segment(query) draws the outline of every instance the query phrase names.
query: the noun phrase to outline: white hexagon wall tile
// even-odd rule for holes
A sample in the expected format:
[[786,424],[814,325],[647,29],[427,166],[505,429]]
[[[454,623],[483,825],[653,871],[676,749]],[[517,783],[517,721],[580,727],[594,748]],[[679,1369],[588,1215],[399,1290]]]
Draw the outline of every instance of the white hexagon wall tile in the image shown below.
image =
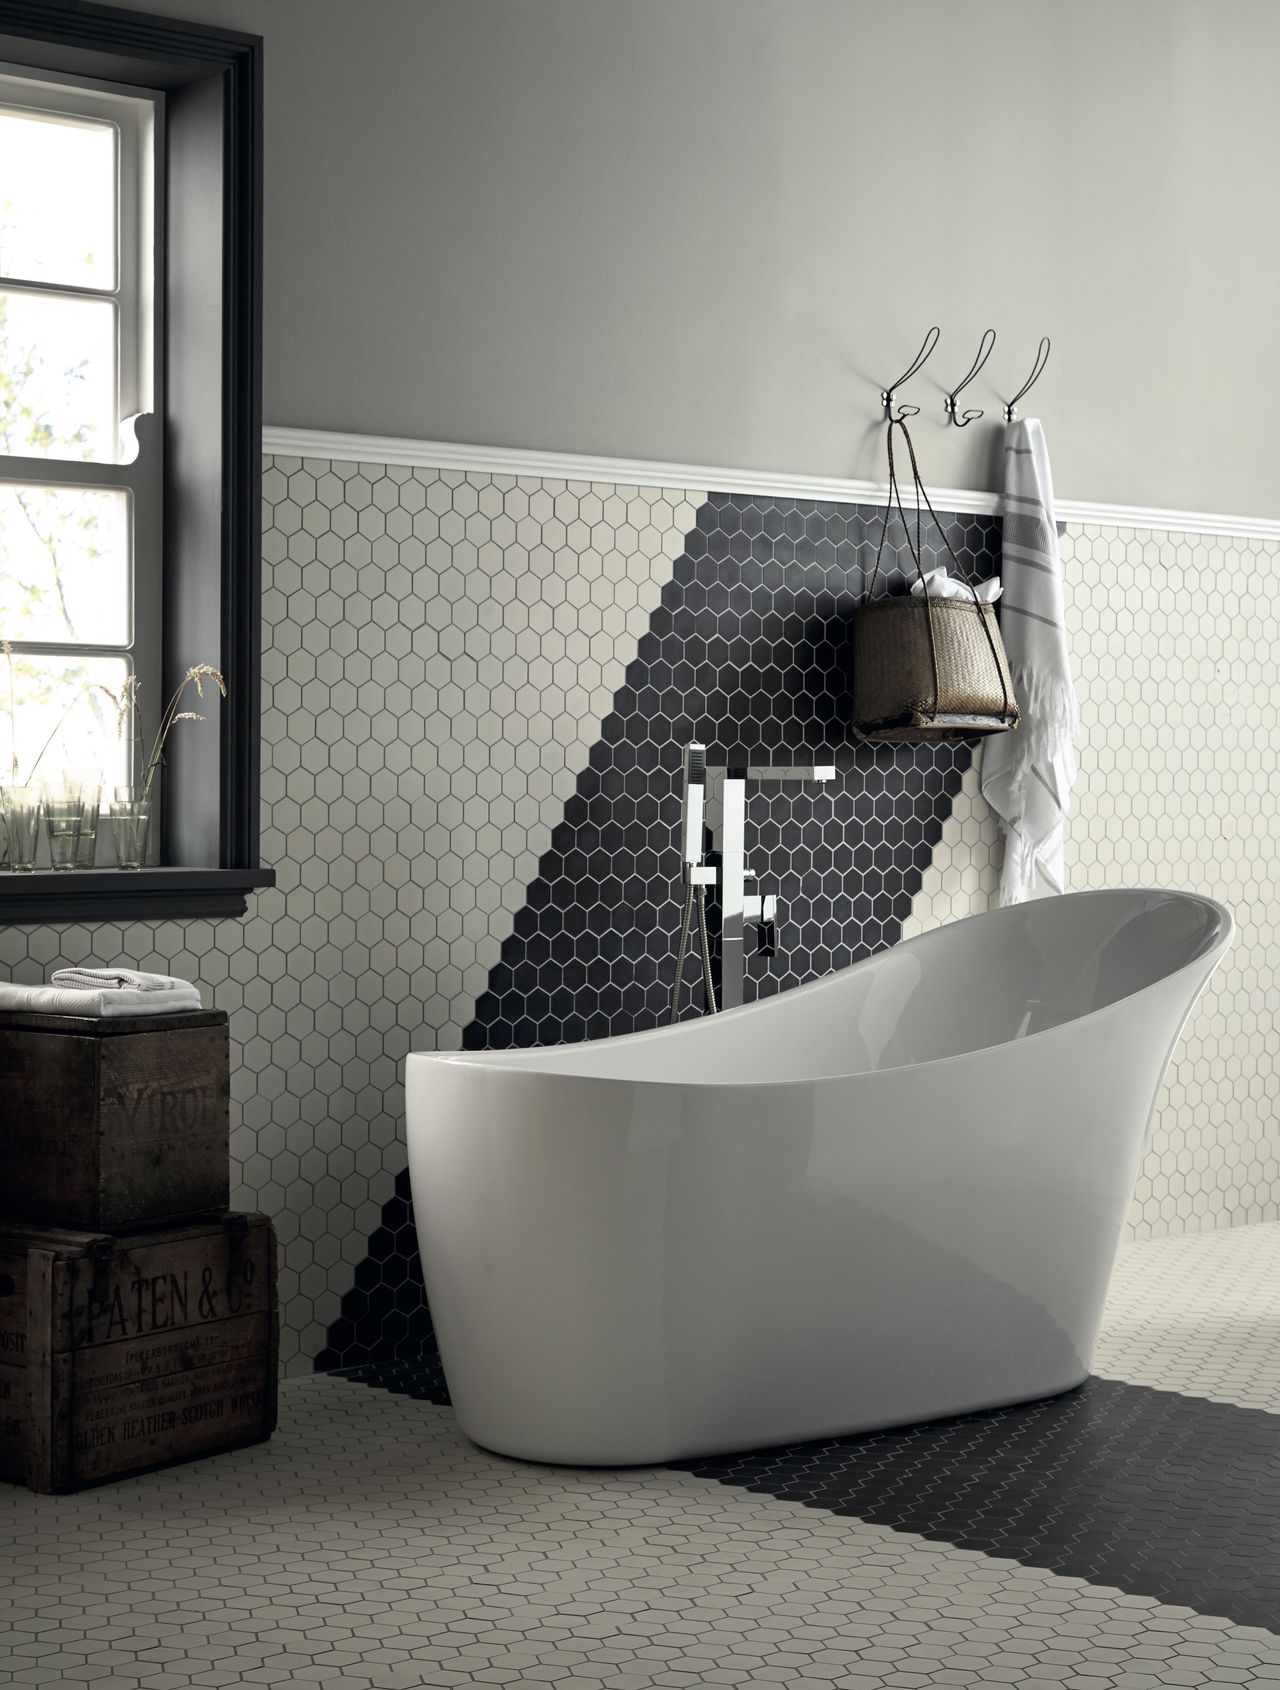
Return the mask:
[[[1276,1038],[1280,799],[1280,615],[1274,601],[1280,545],[1204,535],[1070,526],[1061,538],[1069,629],[1081,713],[1079,765],[1065,860],[1070,889],[1146,885],[1201,891],[1231,907],[1239,926],[1235,943],[1188,1023],[1157,1107],[1130,1214],[1130,1235],[1143,1238],[1280,1218],[1280,1057]],[[913,909],[912,932],[992,905],[998,880],[999,836],[971,771]]]
[[[288,1370],[305,1371],[319,1352],[405,1164],[399,1067],[410,1048],[458,1048],[604,724],[708,495],[279,457],[265,463],[262,860],[277,870],[278,886],[254,899],[247,919],[12,928],[0,934],[0,969],[33,982],[61,963],[122,961],[199,980],[207,1001],[230,1012],[233,1047],[233,1202],[272,1213],[282,1238],[282,1350]],[[1069,530],[1063,544],[1084,729],[1068,864],[1072,887],[1141,883],[1190,886],[1223,898],[1240,918],[1240,940],[1190,1025],[1158,1114],[1131,1219],[1138,1235],[1195,1230],[1280,1214],[1274,1039],[1277,618],[1266,595],[1280,548],[1179,536]],[[947,766],[944,814],[912,810],[904,825],[935,841],[902,933],[983,908],[993,898],[1000,845],[971,769]],[[800,558],[805,523],[840,527],[839,506],[778,518]]]
[[281,1240],[282,1359],[289,1372],[311,1367],[404,1163],[400,1067],[409,1048],[456,1048],[539,861],[704,497],[698,493],[483,476],[402,467],[267,457],[264,466],[262,861],[277,871],[277,887],[254,898],[246,919],[13,928],[0,934],[0,966],[16,980],[37,982],[62,963],[121,961],[199,981],[207,1004],[229,1011],[232,1037],[233,1204],[271,1213]]

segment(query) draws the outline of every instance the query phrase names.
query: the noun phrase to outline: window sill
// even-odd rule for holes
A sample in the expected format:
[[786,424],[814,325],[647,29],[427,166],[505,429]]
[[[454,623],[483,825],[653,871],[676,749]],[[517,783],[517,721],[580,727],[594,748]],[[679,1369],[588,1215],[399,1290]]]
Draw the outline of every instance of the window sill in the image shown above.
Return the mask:
[[246,892],[274,885],[274,870],[159,867],[130,872],[102,869],[56,873],[42,869],[27,875],[0,872],[0,925],[82,921],[167,919],[217,916],[236,917],[246,914]]

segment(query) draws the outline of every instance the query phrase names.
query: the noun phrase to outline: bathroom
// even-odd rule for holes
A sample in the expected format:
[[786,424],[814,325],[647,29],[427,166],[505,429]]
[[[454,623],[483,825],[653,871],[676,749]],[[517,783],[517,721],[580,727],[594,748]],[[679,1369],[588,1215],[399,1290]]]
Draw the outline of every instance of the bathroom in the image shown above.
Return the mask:
[[[15,1106],[37,1069],[10,1064],[4,986],[44,990],[62,970],[123,968],[191,983],[227,1083],[223,1145],[196,1210],[267,1218],[231,1246],[239,1296],[276,1261],[270,1370],[233,1390],[260,1437],[217,1440],[208,1403],[192,1403],[188,1447],[117,1471],[122,1446],[169,1436],[163,1403],[85,1425],[94,1483],[0,1487],[0,1684],[163,1690],[251,1685],[866,1685],[1268,1685],[1280,1679],[1280,1082],[1276,1051],[1280,503],[1271,203],[1280,12],[1257,0],[135,0],[131,8],[0,0],[0,133],[113,131],[115,276],[62,275],[68,218],[103,215],[82,175],[43,279],[0,227],[1,394],[17,415],[9,347],[65,299],[144,327],[113,346],[116,416],[144,413],[126,450],[7,443],[0,481],[0,753],[59,776],[64,764],[132,774],[114,707],[58,720],[57,687],[139,678],[147,759],[160,701],[203,664],[166,744],[140,869],[118,868],[143,812],[105,802],[89,867],[54,870],[46,796],[31,874],[0,866],[0,1047],[8,1192],[43,1151],[50,1227],[113,1230],[58,1214],[62,1117]],[[1015,732],[889,744],[858,737],[849,651],[876,570],[905,596],[923,479],[921,568],[1011,586],[1009,444],[1039,424],[1052,468],[1052,554],[1077,715],[1057,894],[1002,905],[1007,831],[982,788]],[[1048,936],[1036,955],[1090,957],[1091,912],[1141,892],[1140,912],[1199,912],[1186,989],[1148,1042],[1154,1072],[1102,1204],[1085,1148],[1107,1129],[1127,1022],[1052,1029],[1023,951],[982,948],[996,930]],[[41,625],[19,576],[31,551],[5,494],[44,478],[127,502],[135,529],[111,588],[81,586],[93,640]],[[859,1069],[850,1186],[826,1125],[815,1208],[789,1202],[780,1136],[750,1117],[756,1093],[793,1090]],[[681,1155],[679,1118],[636,1103],[573,1123],[570,1084],[643,1088],[730,1098],[704,1134],[760,1134],[730,1175]],[[172,1344],[203,1283],[177,1265],[101,1312],[115,1342]],[[657,1211],[671,1254],[647,1276],[630,1178],[604,1160],[613,1128],[673,1182]],[[49,195],[28,151],[0,137],[0,219]],[[1001,1157],[1003,1110],[1035,1122],[1050,1151],[1032,1174]],[[1037,1344],[1058,1342],[1085,1258],[1080,1340],[1063,1366],[1017,1373]],[[1027,1035],[931,1045],[1017,996]],[[515,1246],[521,1226],[562,1249],[555,1297]],[[0,1462],[14,1407],[0,1261]],[[206,1095],[185,1071],[163,1127],[175,1143]],[[845,1006],[871,975],[908,1027]],[[691,771],[707,784],[692,862],[682,853]],[[537,1082],[550,1100],[488,1115],[490,1093]],[[538,1145],[569,1127],[596,1159],[563,1165]],[[39,1058],[41,1095],[79,1095],[68,1064]],[[691,910],[676,1030],[666,1031],[685,905]],[[707,1015],[698,909],[705,894],[715,1017]],[[746,769],[738,847],[725,832],[735,770]],[[424,1087],[418,1173],[405,1085]],[[456,1092],[457,1144],[427,1130]],[[935,1091],[879,1102],[913,1068]],[[530,1430],[539,1403],[567,1414],[567,1431]],[[1062,1034],[1061,1068],[1018,1065]],[[726,1417],[687,1431],[718,1385]],[[888,441],[904,506],[889,529]],[[969,1366],[983,1387],[929,1390]],[[1065,1223],[1088,1210],[1094,1252]]]

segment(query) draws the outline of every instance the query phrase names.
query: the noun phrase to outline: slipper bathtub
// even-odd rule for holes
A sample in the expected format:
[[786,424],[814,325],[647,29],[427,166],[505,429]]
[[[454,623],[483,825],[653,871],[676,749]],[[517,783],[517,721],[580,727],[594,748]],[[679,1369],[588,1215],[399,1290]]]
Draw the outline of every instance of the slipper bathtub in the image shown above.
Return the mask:
[[430,1303],[458,1421],[471,1439],[497,1452],[544,1462],[605,1465],[658,1462],[915,1422],[1062,1392],[1084,1380],[1154,1101],[1184,1021],[1232,937],[1231,915],[1211,900],[1172,891],[1086,892],[991,912],[933,931],[812,984],[709,1019],[578,1045],[501,1053],[411,1054],[407,1059],[408,1142],[414,1205]]

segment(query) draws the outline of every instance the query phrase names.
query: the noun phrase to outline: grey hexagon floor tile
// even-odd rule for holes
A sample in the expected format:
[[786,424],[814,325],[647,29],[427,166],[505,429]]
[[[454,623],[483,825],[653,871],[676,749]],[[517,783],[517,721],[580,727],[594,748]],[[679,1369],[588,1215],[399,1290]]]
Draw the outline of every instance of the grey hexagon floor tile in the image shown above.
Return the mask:
[[1121,1247],[1094,1364],[1099,1376],[1280,1415],[1280,1225],[1269,1223],[1143,1241]]
[[[120,1690],[222,1690],[290,1684],[420,1690],[449,1686],[592,1685],[602,1690],[657,1690],[665,1686],[824,1685],[836,1690],[1062,1685],[1116,1690],[1280,1684],[1280,1636],[1263,1626],[1024,1562],[1016,1551],[987,1553],[915,1531],[905,1516],[924,1499],[945,1515],[950,1493],[922,1428],[920,1460],[899,1466],[895,1525],[830,1508],[816,1491],[837,1470],[807,1445],[807,1483],[782,1496],[673,1469],[570,1470],[506,1461],[465,1442],[448,1408],[332,1375],[289,1382],[283,1392],[281,1429],[271,1444],[66,1498],[1,1495],[0,1565],[9,1634],[0,1683],[21,1686],[111,1685]],[[1222,1323],[1220,1354],[1243,1369],[1237,1337],[1249,1292],[1237,1282],[1262,1276],[1271,1287],[1256,1307],[1264,1316],[1280,1280],[1280,1228],[1261,1228],[1245,1250],[1231,1233],[1132,1246],[1117,1276],[1103,1347],[1149,1318],[1163,1289],[1204,1269],[1211,1246],[1223,1246],[1214,1277],[1235,1311]],[[1054,1468],[1046,1447],[1004,1447],[973,1474],[994,1511],[1018,1469],[1045,1480],[1027,1487],[1021,1518],[1029,1531],[1061,1519],[1046,1500]],[[1153,1389],[1112,1385],[1192,1409],[1210,1435],[1239,1410]],[[1205,1498],[1202,1538],[1212,1540],[1214,1523],[1246,1519],[1236,1495]],[[1152,1498],[1142,1548],[1155,1555],[1170,1522]],[[1190,1478],[1218,1457],[1204,1439],[1181,1446]],[[1252,1413],[1271,1430],[1271,1483],[1280,1471],[1280,1415]],[[1208,1310],[1197,1318],[1201,1353],[1215,1350]],[[861,1438],[843,1446],[846,1468],[879,1440]],[[1183,1542],[1177,1553],[1193,1559],[1205,1546]]]

